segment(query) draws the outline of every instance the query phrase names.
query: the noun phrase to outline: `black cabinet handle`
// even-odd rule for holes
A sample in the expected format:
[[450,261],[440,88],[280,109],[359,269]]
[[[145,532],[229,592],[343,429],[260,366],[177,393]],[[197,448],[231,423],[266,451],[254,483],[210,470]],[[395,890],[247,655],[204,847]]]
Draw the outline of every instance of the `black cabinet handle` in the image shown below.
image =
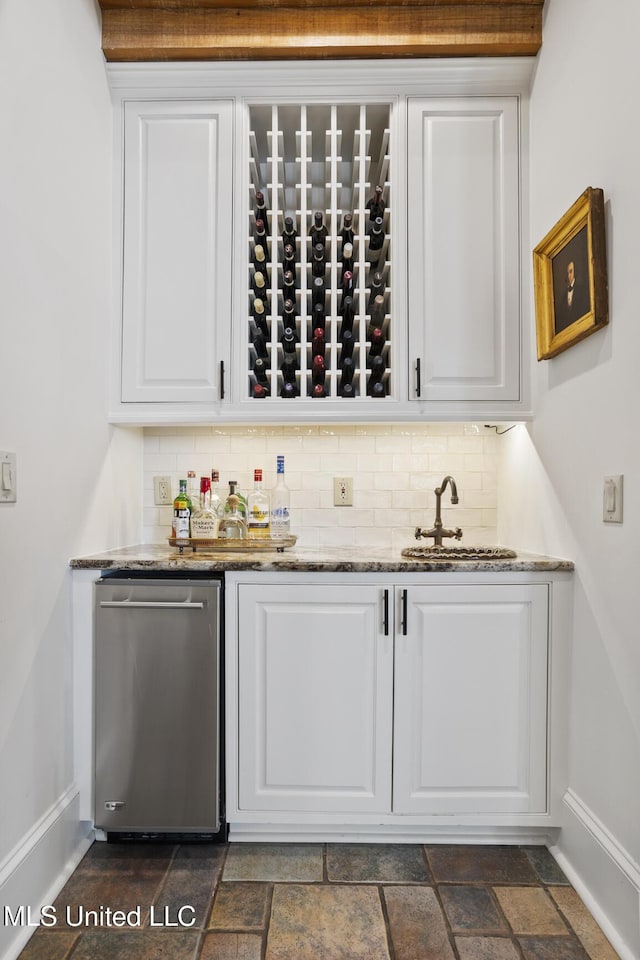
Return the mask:
[[419,398],[421,397],[421,360],[418,356],[416,359],[416,389],[416,397]]
[[385,589],[383,593],[383,631],[385,636],[389,636],[389,590]]
[[403,589],[401,594],[402,600],[401,617],[402,635],[407,636],[408,629],[407,620],[407,589]]
[[225,396],[225,392],[224,377],[225,372],[224,367],[224,362],[222,359],[220,362],[220,400],[223,400]]

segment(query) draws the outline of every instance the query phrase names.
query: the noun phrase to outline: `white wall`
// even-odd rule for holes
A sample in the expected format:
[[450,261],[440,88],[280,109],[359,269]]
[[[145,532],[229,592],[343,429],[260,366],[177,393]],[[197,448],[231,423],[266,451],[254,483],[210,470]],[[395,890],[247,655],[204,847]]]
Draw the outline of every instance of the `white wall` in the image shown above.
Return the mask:
[[[640,315],[638,311],[638,247],[640,130],[635,120],[638,116],[640,5],[626,0],[547,0],[542,49],[534,80],[531,107],[531,249],[536,245],[587,186],[602,187],[605,193],[611,325],[554,359],[536,366],[537,416],[531,428],[520,427],[503,438],[504,459],[499,488],[499,538],[504,542],[575,559],[577,566],[571,684],[570,769],[566,824],[558,847],[597,906],[604,911],[635,957],[640,955],[638,896],[640,892],[640,638],[637,607],[640,531],[640,449],[636,419],[640,406]],[[604,475],[624,473],[624,524],[620,526],[602,523],[602,488]]]
[[[263,468],[263,484],[267,492],[275,483],[276,455],[285,454],[285,478],[291,492],[292,532],[298,536],[298,546],[319,547],[351,545],[400,549],[413,544],[415,526],[430,527],[434,521],[435,489],[449,472],[456,480],[460,503],[452,507],[448,492],[444,495],[442,516],[445,526],[463,528],[463,544],[495,543],[496,529],[498,439],[495,432],[479,424],[329,424],[317,426],[244,426],[185,428],[147,428],[145,432],[144,479],[144,542],[165,542],[170,532],[172,508],[154,506],[153,475],[168,475],[177,494],[178,480],[194,469],[198,478],[219,470],[221,493],[228,494],[228,481],[236,479],[245,493],[253,487],[253,469]],[[333,506],[333,477],[353,477],[353,507]]]
[[[106,421],[106,359],[111,290],[111,113],[100,43],[99,18],[93,0],[2,0],[0,12],[0,449],[18,453],[18,503],[0,505],[0,902],[10,903],[18,876],[45,829],[53,830],[73,798],[70,597],[69,557],[140,539],[142,434],[110,428]],[[70,848],[52,845],[39,867],[29,901],[34,904],[64,867]],[[12,932],[0,928],[0,955],[6,956]]]

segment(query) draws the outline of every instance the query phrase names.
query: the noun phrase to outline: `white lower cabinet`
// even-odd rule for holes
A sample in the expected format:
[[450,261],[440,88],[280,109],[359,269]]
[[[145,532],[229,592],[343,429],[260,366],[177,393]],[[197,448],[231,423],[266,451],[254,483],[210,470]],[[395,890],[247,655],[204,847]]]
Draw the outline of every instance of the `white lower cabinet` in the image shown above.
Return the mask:
[[[461,823],[541,826],[550,822],[550,775],[561,770],[563,733],[550,750],[551,684],[551,582],[366,582],[322,575],[316,579],[283,574],[260,581],[228,585],[228,738],[229,822],[240,821],[319,824],[343,815],[346,823],[384,823]],[[560,724],[562,711],[555,703],[555,721]],[[557,677],[554,698],[562,699]],[[563,656],[556,657],[560,674]]]
[[271,584],[241,586],[239,594],[239,806],[246,810],[335,811],[388,811],[391,804],[393,653],[391,640],[382,633],[380,617],[380,591],[377,587],[317,586],[306,584],[294,587]]
[[406,612],[400,635],[396,638],[395,679],[393,810],[398,813],[542,813],[547,807],[547,588],[543,584],[525,585],[438,586],[405,588]]

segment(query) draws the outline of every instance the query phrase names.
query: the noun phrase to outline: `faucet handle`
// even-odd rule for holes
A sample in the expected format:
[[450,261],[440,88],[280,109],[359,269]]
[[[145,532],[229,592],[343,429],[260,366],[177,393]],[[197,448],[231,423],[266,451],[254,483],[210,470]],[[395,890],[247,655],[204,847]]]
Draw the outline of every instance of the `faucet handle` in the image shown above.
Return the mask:
[[458,527],[455,530],[454,536],[456,540],[460,540],[462,538],[463,534],[463,533],[462,529]]

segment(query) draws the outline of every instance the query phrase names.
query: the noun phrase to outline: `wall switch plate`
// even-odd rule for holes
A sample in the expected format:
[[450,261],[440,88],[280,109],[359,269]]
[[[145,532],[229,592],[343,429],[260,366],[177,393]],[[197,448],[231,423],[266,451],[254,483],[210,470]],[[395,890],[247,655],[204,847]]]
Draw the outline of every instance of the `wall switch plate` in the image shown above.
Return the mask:
[[334,506],[353,506],[353,479],[350,477],[335,477],[333,482],[334,486]]
[[617,475],[615,476],[609,476],[604,478],[603,498],[603,522],[622,523],[623,517],[623,475]]
[[16,454],[10,452],[0,451],[0,502],[13,503],[17,501],[17,483],[16,460]]
[[171,505],[173,501],[170,477],[164,476],[154,476],[154,501],[155,505]]

